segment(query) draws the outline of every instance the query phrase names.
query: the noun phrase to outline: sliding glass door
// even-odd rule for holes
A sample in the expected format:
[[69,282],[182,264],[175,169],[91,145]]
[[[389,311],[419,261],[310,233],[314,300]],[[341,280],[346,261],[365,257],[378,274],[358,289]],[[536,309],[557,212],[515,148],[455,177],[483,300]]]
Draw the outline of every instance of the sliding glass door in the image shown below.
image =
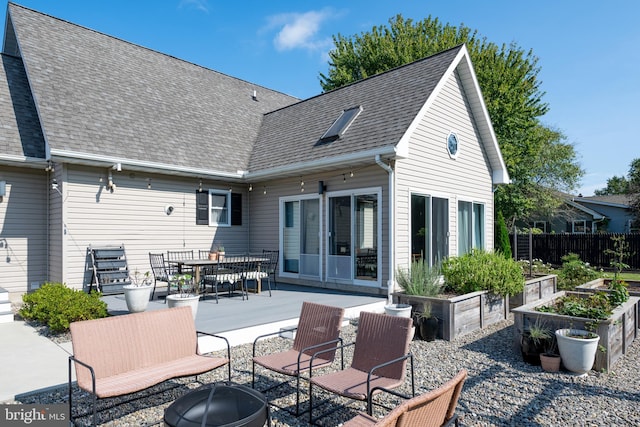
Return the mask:
[[281,233],[281,239],[283,247],[283,272],[319,278],[320,274],[320,202],[318,197],[308,199],[286,200],[281,201],[281,218],[282,222]]
[[411,228],[412,260],[424,259],[432,265],[439,265],[443,259],[447,257],[449,252],[449,239],[448,199],[423,195],[411,194]]
[[373,284],[378,282],[379,277],[380,217],[379,200],[380,196],[379,191],[374,192],[363,190],[358,192],[338,193],[329,196],[327,213],[328,229],[327,278],[358,282],[362,280],[362,284]]

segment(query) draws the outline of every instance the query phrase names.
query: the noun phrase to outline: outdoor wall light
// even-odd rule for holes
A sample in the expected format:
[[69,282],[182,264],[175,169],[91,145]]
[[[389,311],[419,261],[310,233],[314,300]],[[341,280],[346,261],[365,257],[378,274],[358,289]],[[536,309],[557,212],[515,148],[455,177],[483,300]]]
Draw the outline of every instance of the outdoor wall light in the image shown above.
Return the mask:
[[327,186],[324,183],[324,181],[319,181],[318,184],[318,194],[322,195],[327,190]]
[[117,186],[113,182],[113,177],[111,171],[109,171],[108,178],[107,186],[106,187],[111,193],[115,192]]

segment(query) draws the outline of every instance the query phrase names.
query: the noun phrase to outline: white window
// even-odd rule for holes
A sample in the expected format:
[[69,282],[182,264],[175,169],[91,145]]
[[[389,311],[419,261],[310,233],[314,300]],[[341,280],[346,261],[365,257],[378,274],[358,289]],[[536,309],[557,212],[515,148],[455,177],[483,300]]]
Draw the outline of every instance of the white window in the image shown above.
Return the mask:
[[209,209],[210,213],[209,218],[209,226],[230,226],[230,217],[231,195],[231,191],[209,189]]
[[573,221],[573,233],[580,234],[585,234],[587,229],[586,220],[575,220],[577,221]]
[[472,248],[477,249],[485,249],[485,231],[484,204],[464,201],[458,201],[458,254],[462,255],[470,252]]

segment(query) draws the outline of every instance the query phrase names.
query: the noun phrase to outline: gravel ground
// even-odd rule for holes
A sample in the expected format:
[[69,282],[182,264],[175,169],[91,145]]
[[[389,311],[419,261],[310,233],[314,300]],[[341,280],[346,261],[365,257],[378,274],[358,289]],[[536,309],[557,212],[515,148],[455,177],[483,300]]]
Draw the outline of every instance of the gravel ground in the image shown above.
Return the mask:
[[[640,340],[636,340],[628,354],[617,362],[613,371],[606,373],[592,371],[585,377],[577,377],[567,372],[551,373],[542,372],[541,367],[526,365],[512,347],[513,322],[508,320],[479,331],[463,336],[452,342],[437,340],[433,342],[413,341],[410,349],[415,357],[416,392],[421,393],[435,388],[453,376],[463,367],[470,372],[457,407],[461,426],[620,426],[640,425]],[[121,398],[99,400],[99,423],[103,426],[143,426],[161,424],[164,409],[174,400],[188,390],[202,385],[191,378],[169,381],[148,391],[128,397],[141,397],[125,404]],[[314,403],[327,400],[314,414],[319,414],[323,410],[338,409],[316,423],[322,426],[339,426],[365,407],[361,403],[324,394],[314,387]],[[233,382],[251,386],[251,344],[232,348]],[[267,393],[270,403],[290,409],[295,407],[295,381],[286,386]],[[308,413],[296,418],[283,409],[272,407],[272,426],[307,426]],[[66,387],[25,397],[19,403],[67,403]],[[290,347],[291,341],[279,337],[261,342],[262,352],[272,352]],[[264,388],[282,378],[260,369],[258,388]],[[221,369],[198,377],[202,383],[223,381],[226,370]],[[74,402],[81,402],[80,409],[89,411],[89,394],[74,390]],[[354,340],[356,327],[351,325],[343,328],[343,338],[348,342]],[[307,408],[306,385],[303,381],[302,408]],[[78,425],[89,425],[90,416],[78,419]],[[376,407],[374,414],[382,417],[386,411]],[[409,392],[409,387],[402,387],[400,391]],[[386,404],[394,404],[394,400],[386,400]]]

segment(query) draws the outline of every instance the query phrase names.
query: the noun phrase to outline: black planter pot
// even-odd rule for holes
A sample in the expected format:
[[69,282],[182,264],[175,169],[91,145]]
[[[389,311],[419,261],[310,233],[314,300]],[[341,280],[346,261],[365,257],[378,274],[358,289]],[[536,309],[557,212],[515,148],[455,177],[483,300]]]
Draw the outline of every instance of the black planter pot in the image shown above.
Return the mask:
[[547,340],[539,340],[537,343],[532,340],[526,332],[522,335],[521,344],[521,351],[524,362],[529,364],[538,366],[541,364],[540,359],[540,354],[545,352],[545,348],[549,345],[548,344]]
[[437,336],[439,324],[437,317],[431,317],[429,318],[421,318],[418,320],[419,332],[422,339],[426,341],[434,341]]

